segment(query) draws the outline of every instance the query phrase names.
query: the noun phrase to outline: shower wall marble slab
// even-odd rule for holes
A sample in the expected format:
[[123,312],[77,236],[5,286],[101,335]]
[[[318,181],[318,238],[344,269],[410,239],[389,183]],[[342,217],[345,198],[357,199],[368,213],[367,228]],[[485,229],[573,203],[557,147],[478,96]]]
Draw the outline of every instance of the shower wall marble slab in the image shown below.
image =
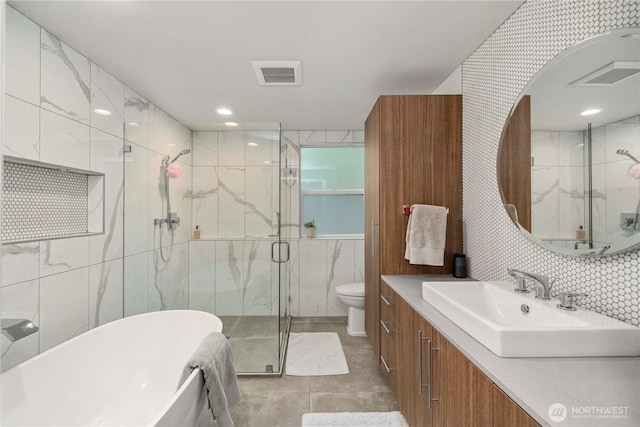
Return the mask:
[[[271,261],[271,240],[265,239],[255,240],[202,240],[189,242],[189,307],[220,315],[277,315],[279,290],[278,273],[279,266]],[[360,239],[293,239],[290,243],[290,259],[287,265],[290,275],[290,314],[294,316],[345,316],[348,308],[335,297],[335,288],[341,284],[364,281],[364,241]]]
[[189,308],[206,311],[219,315],[278,315],[277,299],[279,294],[279,287],[277,274],[279,266],[271,261],[271,240],[266,239],[254,240],[210,240],[190,241],[189,246]]
[[[40,328],[39,332],[14,343],[1,336],[2,371],[92,328],[134,312],[148,311],[149,307],[187,308],[188,300],[188,242],[191,226],[191,182],[190,157],[181,158],[184,179],[173,181],[172,197],[183,222],[175,237],[177,245],[170,266],[156,267],[158,239],[152,224],[152,217],[161,216],[159,178],[160,159],[164,154],[174,155],[184,148],[191,148],[191,131],[113,77],[105,70],[7,5],[3,127],[3,152],[12,156],[103,172],[106,184],[104,199],[94,201],[89,210],[105,205],[105,231],[103,235],[56,240],[46,240],[2,247],[2,316],[32,319]],[[133,147],[132,153],[123,154],[123,135]],[[95,109],[107,109],[113,114],[106,116],[95,113]],[[144,287],[144,301],[139,297],[138,288]],[[126,311],[122,301],[132,295]],[[127,177],[127,193],[123,190],[125,173]],[[124,279],[130,285],[123,290]]]
[[223,131],[221,132],[194,132],[193,146],[194,164],[193,168],[192,223],[200,227],[202,238],[241,239],[256,239],[269,237],[277,232],[277,215],[280,177],[278,131]]

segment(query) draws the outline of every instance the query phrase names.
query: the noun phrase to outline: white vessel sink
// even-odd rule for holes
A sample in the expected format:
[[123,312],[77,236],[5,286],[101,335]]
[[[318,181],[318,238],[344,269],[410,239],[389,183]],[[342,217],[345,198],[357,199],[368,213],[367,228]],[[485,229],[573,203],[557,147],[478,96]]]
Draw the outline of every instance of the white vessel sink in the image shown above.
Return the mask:
[[558,300],[542,301],[534,298],[534,293],[520,294],[513,291],[515,284],[508,282],[422,282],[422,298],[499,357],[571,357],[594,356],[640,356],[640,328],[588,310],[564,311],[557,308]]

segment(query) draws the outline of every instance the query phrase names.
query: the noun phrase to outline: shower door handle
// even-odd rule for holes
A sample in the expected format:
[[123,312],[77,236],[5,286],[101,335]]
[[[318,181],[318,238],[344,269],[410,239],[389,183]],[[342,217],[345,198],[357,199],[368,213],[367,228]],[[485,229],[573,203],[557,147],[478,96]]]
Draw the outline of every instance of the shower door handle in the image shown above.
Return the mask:
[[[288,262],[290,257],[289,244],[288,242],[273,242],[271,248],[271,254],[272,262],[277,263],[283,263]],[[283,244],[286,249],[286,259],[283,259],[280,257],[281,253],[281,244],[282,246]],[[276,246],[278,246],[278,256],[276,259],[275,250]]]

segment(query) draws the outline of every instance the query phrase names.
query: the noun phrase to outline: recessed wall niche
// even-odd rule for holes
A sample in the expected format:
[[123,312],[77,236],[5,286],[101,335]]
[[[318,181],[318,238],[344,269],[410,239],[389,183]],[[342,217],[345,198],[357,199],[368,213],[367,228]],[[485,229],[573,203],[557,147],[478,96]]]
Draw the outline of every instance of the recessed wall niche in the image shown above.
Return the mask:
[[3,161],[2,240],[3,244],[13,244],[23,242],[100,234],[104,233],[104,174],[92,171],[82,170],[13,157],[5,156]]

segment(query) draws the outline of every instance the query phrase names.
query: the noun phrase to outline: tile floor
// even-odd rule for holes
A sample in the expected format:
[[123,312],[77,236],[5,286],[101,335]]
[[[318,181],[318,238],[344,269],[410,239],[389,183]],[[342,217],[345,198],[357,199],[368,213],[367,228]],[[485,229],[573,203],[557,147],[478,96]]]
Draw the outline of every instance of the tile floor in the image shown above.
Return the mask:
[[349,375],[305,377],[281,376],[283,377],[240,377],[239,382],[242,398],[241,402],[230,410],[236,427],[270,427],[283,426],[300,427],[303,413],[314,412],[358,412],[395,411],[399,410],[395,398],[383,377],[373,352],[366,338],[352,337],[346,333],[346,318],[293,318],[290,332],[338,332],[350,371]]

